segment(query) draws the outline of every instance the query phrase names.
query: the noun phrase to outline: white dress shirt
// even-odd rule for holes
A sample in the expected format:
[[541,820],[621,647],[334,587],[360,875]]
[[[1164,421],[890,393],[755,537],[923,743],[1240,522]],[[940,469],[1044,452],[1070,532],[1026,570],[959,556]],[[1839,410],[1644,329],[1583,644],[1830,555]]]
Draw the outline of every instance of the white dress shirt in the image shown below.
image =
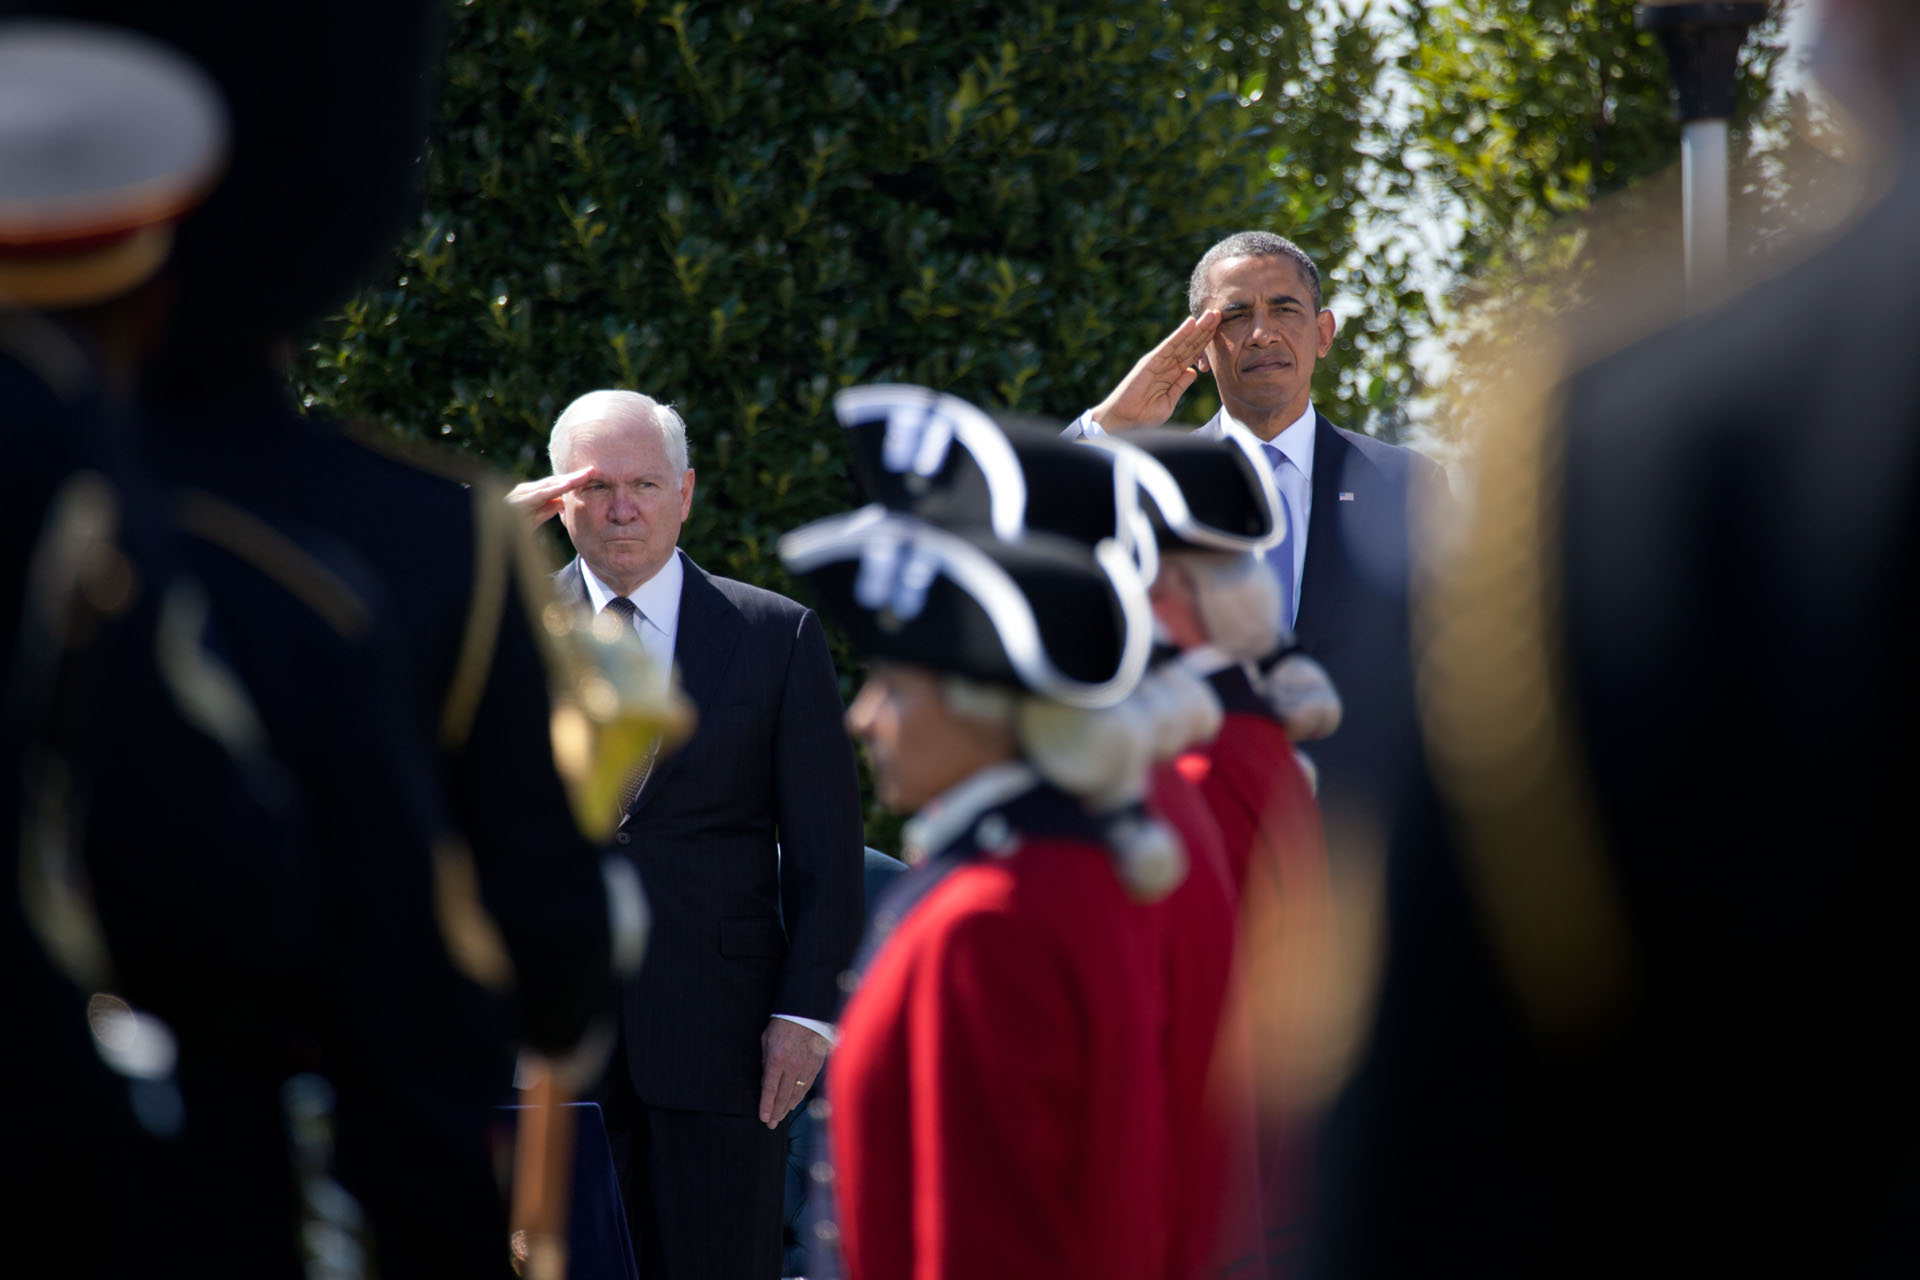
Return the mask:
[[[1297,619],[1304,569],[1312,500],[1312,483],[1317,417],[1311,402],[1302,415],[1266,444],[1277,449],[1282,456],[1276,461],[1267,448],[1261,452],[1269,458],[1276,486],[1285,498],[1293,524],[1290,534],[1292,555],[1294,596],[1290,616]],[[1223,421],[1240,425],[1223,407],[1220,415]]]
[[[685,570],[678,550],[659,571],[627,596],[637,610],[633,623],[643,646],[659,672],[671,672],[676,647],[680,607]],[[595,614],[600,613],[617,594],[598,577],[583,559],[581,565],[585,585]],[[836,1028],[829,1022],[799,1016],[775,1013],[773,1017],[796,1023],[819,1034],[832,1045],[837,1041]]]
[[[685,573],[680,554],[676,551],[661,569],[627,596],[638,611],[632,623],[648,656],[662,673],[671,671],[676,646],[680,605]],[[617,594],[582,560],[581,565],[584,581],[594,613],[598,615]]]

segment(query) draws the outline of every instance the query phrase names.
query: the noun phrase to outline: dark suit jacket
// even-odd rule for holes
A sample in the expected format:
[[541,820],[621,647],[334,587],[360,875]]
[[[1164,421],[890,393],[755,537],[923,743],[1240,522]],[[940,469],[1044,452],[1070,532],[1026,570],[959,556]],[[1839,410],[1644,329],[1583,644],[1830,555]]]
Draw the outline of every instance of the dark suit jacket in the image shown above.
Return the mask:
[[[761,1033],[775,1012],[831,1021],[840,1003],[839,977],[850,963],[861,930],[863,843],[857,773],[824,632],[813,612],[776,593],[705,573],[681,552],[685,573],[675,650],[681,683],[700,717],[692,739],[657,765],[615,840],[639,868],[655,919],[647,960],[624,994],[622,1026],[632,1087],[646,1105],[734,1114],[757,1112],[761,1078]],[[555,576],[562,603],[585,609],[588,597],[577,558]]]
[[[1414,706],[1408,600],[1412,548],[1419,532],[1408,520],[1415,503],[1444,500],[1448,491],[1443,469],[1422,454],[1338,428],[1316,411],[1312,504],[1295,630],[1301,648],[1325,667],[1345,705],[1343,720],[1335,735],[1305,747],[1320,770],[1320,801],[1333,834],[1350,813],[1376,822],[1408,771],[1420,768]],[[1218,435],[1222,418],[1218,415],[1199,430]]]

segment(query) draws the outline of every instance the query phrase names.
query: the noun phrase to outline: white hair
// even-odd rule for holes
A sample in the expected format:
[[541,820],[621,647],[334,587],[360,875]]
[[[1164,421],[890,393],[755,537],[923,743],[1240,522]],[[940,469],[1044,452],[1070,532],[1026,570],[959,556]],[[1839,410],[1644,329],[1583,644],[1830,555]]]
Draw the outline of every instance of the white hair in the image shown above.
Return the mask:
[[661,430],[669,462],[683,474],[689,467],[689,452],[685,422],[672,406],[631,390],[603,389],[583,394],[570,403],[555,421],[550,435],[548,460],[555,475],[567,470],[575,435],[583,428],[596,424],[657,426]]
[[[1082,801],[1102,827],[1120,880],[1134,900],[1153,903],[1179,886],[1187,870],[1187,854],[1177,834],[1161,820],[1136,808],[1146,793],[1148,771],[1172,721],[1196,729],[1196,709],[1171,689],[1154,699],[1130,698],[1099,711],[1073,707],[1042,697],[978,684],[963,677],[949,675],[940,679],[941,696],[950,712],[1012,728],[1024,759],[1041,778]],[[1212,725],[1218,725],[1216,700]]]
[[1110,808],[1139,796],[1152,755],[1152,723],[1131,700],[1098,711],[1076,708],[1028,693],[984,685],[963,677],[948,674],[939,681],[942,699],[950,712],[1011,728],[1024,759],[1047,781],[1099,808]]
[[1173,553],[1191,572],[1195,607],[1210,642],[1236,659],[1253,662],[1273,652],[1285,636],[1279,621],[1280,587],[1277,575],[1264,557],[1250,552],[1234,553],[1183,551]]

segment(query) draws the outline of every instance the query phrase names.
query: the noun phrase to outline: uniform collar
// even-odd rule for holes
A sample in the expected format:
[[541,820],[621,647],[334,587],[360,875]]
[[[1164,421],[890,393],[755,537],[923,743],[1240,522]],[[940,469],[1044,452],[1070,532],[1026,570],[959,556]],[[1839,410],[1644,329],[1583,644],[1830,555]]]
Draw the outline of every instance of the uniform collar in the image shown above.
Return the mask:
[[903,853],[909,865],[916,865],[955,842],[988,811],[1033,788],[1040,780],[1032,767],[1019,761],[989,766],[949,788],[927,804],[903,828]]

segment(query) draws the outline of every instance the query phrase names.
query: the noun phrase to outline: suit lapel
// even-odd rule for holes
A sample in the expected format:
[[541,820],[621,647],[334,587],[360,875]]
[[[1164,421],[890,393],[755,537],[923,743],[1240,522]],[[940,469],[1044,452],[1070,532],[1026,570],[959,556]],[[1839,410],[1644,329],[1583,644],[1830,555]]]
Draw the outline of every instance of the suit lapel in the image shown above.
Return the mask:
[[584,579],[581,560],[577,556],[553,575],[555,597],[565,608],[578,612],[588,610],[589,598]]
[[[1294,627],[1297,642],[1311,652],[1346,583],[1341,524],[1347,509],[1364,501],[1349,473],[1353,449],[1326,418],[1316,412],[1311,509],[1299,604]],[[1354,496],[1347,503],[1339,501],[1342,490]]]
[[[682,557],[684,574],[675,652],[681,688],[702,716],[711,711],[740,635],[741,621],[730,602],[683,552],[675,552]],[[699,748],[699,727],[696,723],[693,737],[678,751],[662,758],[655,766],[627,815],[629,820],[649,803],[688,752]]]

